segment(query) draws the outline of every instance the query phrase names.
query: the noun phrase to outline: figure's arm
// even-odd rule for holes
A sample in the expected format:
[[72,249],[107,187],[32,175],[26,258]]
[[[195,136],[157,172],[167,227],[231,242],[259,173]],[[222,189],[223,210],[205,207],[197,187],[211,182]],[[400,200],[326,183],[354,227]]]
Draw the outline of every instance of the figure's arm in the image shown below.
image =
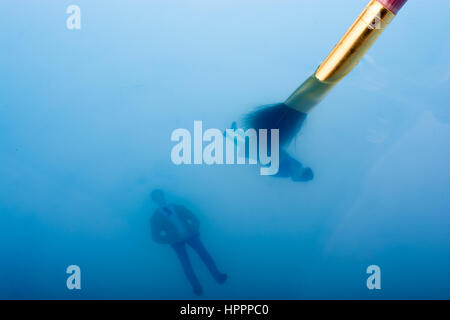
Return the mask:
[[160,243],[167,243],[168,235],[161,222],[162,221],[155,216],[157,215],[153,215],[151,219],[151,226],[152,238],[155,242]]

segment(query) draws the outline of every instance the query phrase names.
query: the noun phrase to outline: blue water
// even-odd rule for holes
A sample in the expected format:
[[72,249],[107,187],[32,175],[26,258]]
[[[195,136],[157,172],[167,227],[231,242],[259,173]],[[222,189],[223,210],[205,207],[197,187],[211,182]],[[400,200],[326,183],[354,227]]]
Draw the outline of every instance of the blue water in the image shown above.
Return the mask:
[[[333,1],[257,0],[114,0],[38,1],[2,0],[0,10],[0,299],[101,299],[105,298],[170,299],[195,298],[171,247],[153,243],[148,222],[155,208],[148,196],[153,188],[164,188],[170,201],[184,204],[200,218],[202,240],[229,279],[224,285],[217,285],[192,251],[190,255],[207,299],[337,299],[385,299],[450,298],[450,33],[448,26],[450,3],[444,0],[432,1],[439,10],[427,8],[429,1],[409,1],[359,66],[311,113],[290,151],[316,174],[313,181],[306,183],[261,176],[255,166],[175,166],[170,159],[172,130],[179,128],[192,129],[194,120],[201,120],[206,128],[224,128],[257,105],[282,101],[317,67],[366,4],[363,0]],[[66,268],[74,263],[82,269],[81,291],[66,289]],[[73,3],[81,7],[81,30],[66,29],[66,8]],[[366,269],[370,264],[381,267],[381,290],[368,290]]]

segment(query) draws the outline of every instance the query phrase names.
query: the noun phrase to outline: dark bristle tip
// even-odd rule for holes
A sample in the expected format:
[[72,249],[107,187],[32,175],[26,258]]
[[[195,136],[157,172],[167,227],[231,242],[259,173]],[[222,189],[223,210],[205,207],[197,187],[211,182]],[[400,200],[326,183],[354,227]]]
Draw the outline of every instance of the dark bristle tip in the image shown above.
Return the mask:
[[306,117],[306,114],[298,111],[289,107],[283,103],[279,103],[263,106],[248,114],[243,118],[246,129],[251,128],[258,130],[261,129],[279,129],[279,139],[280,147],[287,146],[298,133]]

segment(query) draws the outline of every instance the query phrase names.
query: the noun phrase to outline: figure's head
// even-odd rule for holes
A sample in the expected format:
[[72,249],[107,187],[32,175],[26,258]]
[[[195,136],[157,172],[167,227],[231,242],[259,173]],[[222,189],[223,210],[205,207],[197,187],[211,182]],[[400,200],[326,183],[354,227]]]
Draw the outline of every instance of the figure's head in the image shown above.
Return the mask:
[[151,196],[152,200],[159,206],[163,206],[166,204],[165,195],[162,189],[156,189],[152,191]]

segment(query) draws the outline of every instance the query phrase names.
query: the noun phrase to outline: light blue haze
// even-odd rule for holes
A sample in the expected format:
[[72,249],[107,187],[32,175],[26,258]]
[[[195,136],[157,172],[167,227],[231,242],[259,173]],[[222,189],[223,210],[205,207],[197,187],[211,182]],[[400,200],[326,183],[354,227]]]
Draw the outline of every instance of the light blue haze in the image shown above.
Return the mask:
[[[366,57],[309,116],[290,152],[315,171],[315,180],[304,184],[260,175],[255,166],[175,166],[170,159],[170,134],[176,128],[192,129],[194,120],[202,120],[205,127],[222,129],[258,105],[283,101],[323,60],[366,4],[365,0],[213,0],[60,0],[1,0],[0,11],[0,299],[195,299],[171,248],[152,243],[148,221],[155,208],[148,197],[153,188],[166,189],[170,201],[184,204],[200,217],[203,242],[230,279],[222,286],[216,284],[193,253],[193,263],[208,299],[450,299],[450,61],[449,0],[409,1]],[[82,290],[70,292],[66,287],[66,266],[78,264],[82,271]],[[382,267],[381,291],[371,291],[366,288],[366,268],[373,263]],[[66,29],[66,9],[71,3],[81,6],[82,30]]]

